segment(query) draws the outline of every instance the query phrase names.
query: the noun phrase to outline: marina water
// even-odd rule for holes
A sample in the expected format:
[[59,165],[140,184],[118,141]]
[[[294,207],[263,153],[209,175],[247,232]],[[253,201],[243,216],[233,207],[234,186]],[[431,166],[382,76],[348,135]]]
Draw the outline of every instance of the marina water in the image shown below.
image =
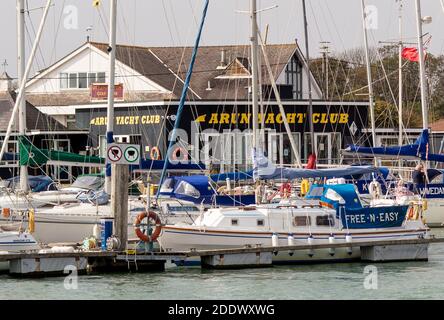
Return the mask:
[[[39,279],[15,279],[5,275],[0,275],[0,299],[84,299],[88,300],[99,299],[163,299],[167,300],[198,299],[366,299],[442,299],[444,280],[444,244],[430,244],[428,262],[365,263],[361,262],[332,264],[277,266],[271,268],[232,270],[201,270],[200,267],[168,269],[164,272],[152,273],[122,273],[78,276],[77,288],[65,289],[66,278],[62,277]],[[432,229],[437,238],[444,236],[444,229]]]

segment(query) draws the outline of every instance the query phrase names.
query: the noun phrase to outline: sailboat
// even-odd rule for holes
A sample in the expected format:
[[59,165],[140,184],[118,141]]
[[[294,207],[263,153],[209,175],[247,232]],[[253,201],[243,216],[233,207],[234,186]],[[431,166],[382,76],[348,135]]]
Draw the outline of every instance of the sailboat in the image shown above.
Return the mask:
[[[416,7],[418,42],[419,66],[421,90],[421,101],[423,124],[423,129],[420,135],[413,144],[384,147],[369,147],[354,145],[347,146],[343,153],[352,154],[357,154],[367,156],[390,159],[411,159],[421,161],[428,163],[429,161],[444,162],[444,155],[440,154],[434,154],[429,151],[429,138],[427,97],[425,73],[425,68],[424,64],[425,60],[423,46],[422,23],[420,0],[416,0]],[[425,184],[415,185],[410,183],[399,185],[397,181],[387,183],[393,188],[385,188],[382,186],[383,193],[388,195],[385,197],[379,197],[373,200],[373,203],[398,204],[406,204],[414,202],[421,202],[423,206],[423,216],[428,226],[433,227],[440,227],[444,226],[444,172],[436,169],[427,169],[425,172]],[[402,127],[401,125],[399,134],[401,137],[402,131]],[[400,97],[400,104],[403,102]]]
[[[407,220],[406,215],[411,206],[394,204],[387,205],[383,204],[368,206],[364,205],[353,184],[327,183],[323,188],[321,197],[317,200],[271,204],[257,204],[230,208],[213,208],[204,212],[190,225],[168,225],[163,228],[158,241],[163,250],[214,249],[261,245],[283,245],[344,242],[351,243],[357,239],[362,240],[375,241],[383,239],[414,239],[427,237],[429,230],[420,219]],[[253,132],[253,150],[254,175],[258,184],[265,180],[291,181],[298,178],[337,177],[341,175],[340,169],[312,170],[281,168],[274,167],[262,153],[255,138],[254,127]],[[291,254],[280,252],[273,257],[273,262],[340,261],[358,258],[359,249],[353,250],[345,249],[311,251]],[[257,45],[256,1],[252,0],[251,7],[252,27],[252,57]],[[364,172],[370,172],[375,169],[354,167],[346,167],[341,170],[350,174]],[[253,75],[258,66],[252,62]],[[267,64],[266,51],[263,56]],[[253,88],[253,97],[257,93]],[[255,196],[260,198],[258,191]],[[258,80],[253,76],[253,82]]]

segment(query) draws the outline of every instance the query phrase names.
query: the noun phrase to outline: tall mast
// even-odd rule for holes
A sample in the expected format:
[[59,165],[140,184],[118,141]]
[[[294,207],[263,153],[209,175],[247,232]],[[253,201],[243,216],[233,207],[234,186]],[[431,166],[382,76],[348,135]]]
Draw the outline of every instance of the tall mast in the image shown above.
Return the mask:
[[422,115],[423,119],[423,129],[428,129],[428,112],[427,95],[426,82],[425,65],[424,48],[423,43],[422,20],[421,8],[420,4],[420,0],[416,0],[415,4],[416,4],[417,33],[419,60],[420,78],[421,94]]
[[403,137],[402,133],[403,121],[403,84],[402,61],[403,39],[402,16],[403,5],[402,0],[398,0],[399,2],[399,18],[398,16],[399,24],[399,60],[399,76],[398,74],[399,80],[399,100],[398,104],[399,118],[398,120],[399,124],[399,135],[398,144],[401,145],[403,144]]
[[304,20],[305,48],[306,46],[306,62],[307,60],[306,66],[308,82],[308,95],[309,99],[308,114],[309,128],[310,132],[311,150],[311,154],[317,154],[317,151],[315,147],[314,128],[313,121],[313,117],[312,94],[312,87],[310,70],[309,66],[310,60],[309,52],[308,33],[308,25],[306,11],[306,7],[305,0],[302,0]]
[[4,140],[1,147],[0,154],[0,159],[2,159],[6,150],[6,147],[9,141],[15,121],[15,118],[19,110],[19,104],[21,103],[25,89],[26,81],[28,78],[31,68],[41,37],[45,23],[49,10],[52,0],[47,0],[45,7],[38,30],[31,50],[21,82],[19,88],[18,93],[7,129]]
[[376,147],[375,121],[374,108],[374,97],[372,79],[371,66],[369,54],[367,27],[364,0],[361,0],[362,18],[364,37],[365,53],[367,72],[367,76],[369,96],[370,116],[372,135],[372,143],[373,147]]
[[[18,86],[20,87],[22,83],[27,81],[23,77],[25,73],[25,24],[24,0],[17,0],[17,64]],[[22,98],[19,104],[18,108],[19,116],[19,135],[22,139],[26,133],[26,90],[23,90],[22,94]],[[20,189],[25,192],[29,190],[28,183],[28,173],[26,165],[20,165]]]
[[258,32],[257,25],[257,0],[251,0],[250,10],[251,18],[251,36],[250,40],[251,44],[251,60],[252,82],[252,112],[253,146],[253,151],[259,146],[258,123],[258,113],[259,111],[258,104],[259,99],[258,98],[259,90],[258,86],[259,82],[258,75],[258,40],[257,36]]
[[[110,24],[109,45],[108,49],[109,55],[109,73],[108,94],[107,117],[107,126],[106,139],[107,145],[114,142],[113,134],[114,128],[114,102],[115,80],[115,69],[116,47],[116,27],[117,5],[117,0],[111,0],[110,7]],[[106,170],[105,186],[105,190],[109,195],[111,192],[111,172],[110,167],[111,166],[107,165]]]

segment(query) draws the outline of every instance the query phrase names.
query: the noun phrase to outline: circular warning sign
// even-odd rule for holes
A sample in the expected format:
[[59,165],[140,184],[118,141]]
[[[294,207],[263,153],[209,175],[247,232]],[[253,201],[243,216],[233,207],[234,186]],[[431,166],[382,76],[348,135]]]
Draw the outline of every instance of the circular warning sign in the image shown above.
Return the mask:
[[118,162],[122,157],[122,153],[123,155],[121,148],[117,146],[113,146],[109,148],[108,151],[107,156],[108,154],[108,159],[113,162]]
[[124,154],[125,160],[131,163],[136,162],[139,158],[139,151],[136,147],[130,146],[126,148]]

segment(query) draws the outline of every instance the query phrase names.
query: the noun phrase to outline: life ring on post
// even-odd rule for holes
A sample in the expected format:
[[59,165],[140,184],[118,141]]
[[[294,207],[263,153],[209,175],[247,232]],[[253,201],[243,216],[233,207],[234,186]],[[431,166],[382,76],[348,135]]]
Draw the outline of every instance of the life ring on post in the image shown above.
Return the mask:
[[153,160],[159,160],[160,158],[160,151],[158,147],[156,146],[155,146],[151,148],[150,153],[150,158]]
[[[162,227],[160,218],[159,217],[155,212],[151,211],[147,212],[143,212],[139,214],[136,218],[135,223],[135,232],[138,238],[143,241],[146,242],[152,242],[156,240],[159,236],[161,232]],[[155,227],[154,231],[151,235],[147,235],[143,233],[139,226],[140,226],[141,222],[144,218],[150,219],[154,221],[155,223]]]
[[[184,161],[188,160],[188,153],[186,149],[182,147],[177,147],[177,148],[173,150],[172,155],[171,153],[172,159],[173,161]],[[182,157],[180,160],[178,158],[178,156],[179,152]]]

